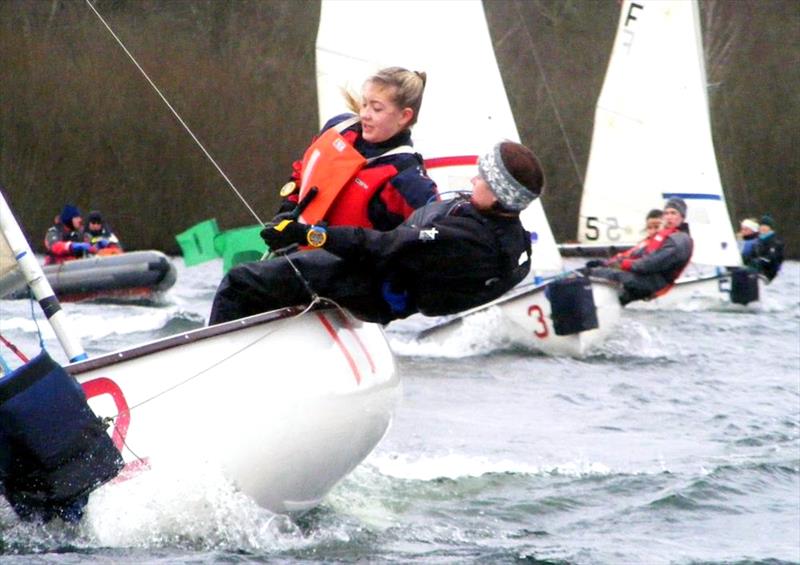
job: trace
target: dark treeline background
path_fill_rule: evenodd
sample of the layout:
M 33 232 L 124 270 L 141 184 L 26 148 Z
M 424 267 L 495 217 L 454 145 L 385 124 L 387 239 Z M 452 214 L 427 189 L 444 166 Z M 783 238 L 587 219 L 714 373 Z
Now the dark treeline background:
M 161 101 L 83 0 L 1 0 L 0 5 L 0 183 L 38 251 L 43 234 L 65 202 L 103 211 L 129 248 L 158 248 L 177 254 L 174 235 L 199 221 L 215 216 L 223 230 L 256 221 Z M 299 156 L 318 128 L 313 46 L 320 12 L 319 2 L 288 0 L 98 0 L 94 4 L 262 219 L 270 219 L 293 160 Z M 800 180 L 797 144 L 800 127 L 800 3 L 796 0 L 701 0 L 715 147 L 733 221 L 772 212 L 794 258 L 800 256 Z M 589 154 L 594 106 L 602 84 L 620 11 L 618 0 L 484 0 L 494 46 L 523 142 L 535 148 L 544 161 L 550 190 L 543 201 L 558 241 L 575 238 L 581 185 Z M 476 79 L 466 65 L 464 88 Z M 414 41 L 408 30 L 401 30 L 405 41 Z

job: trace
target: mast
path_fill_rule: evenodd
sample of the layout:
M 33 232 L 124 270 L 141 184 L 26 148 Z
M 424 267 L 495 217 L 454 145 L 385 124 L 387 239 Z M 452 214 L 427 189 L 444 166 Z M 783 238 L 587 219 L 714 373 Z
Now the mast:
M 0 190 L 0 231 L 12 255 L 11 260 L 15 261 L 53 329 L 70 362 L 75 362 L 88 358 L 81 344 L 74 331 L 69 327 L 69 323 L 56 297 L 16 219 L 7 203 L 4 194 Z

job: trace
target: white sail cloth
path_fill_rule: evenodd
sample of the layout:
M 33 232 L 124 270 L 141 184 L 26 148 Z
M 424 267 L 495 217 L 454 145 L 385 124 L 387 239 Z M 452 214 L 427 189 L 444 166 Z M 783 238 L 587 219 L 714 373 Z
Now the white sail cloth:
M 414 146 L 426 159 L 470 155 L 479 156 L 489 152 L 496 142 L 506 139 L 519 142 L 519 136 L 494 53 L 481 0 L 385 0 L 370 3 L 368 10 L 360 0 L 323 1 L 316 51 L 319 110 L 322 123 L 334 115 L 347 111 L 341 93 L 343 87 L 360 93 L 363 80 L 381 68 L 398 66 L 427 73 L 427 82 L 419 120 L 413 129 Z M 561 259 L 540 200 L 536 200 L 521 214 L 526 229 L 535 233 L 532 263 L 537 272 L 561 271 Z M 477 173 L 477 166 L 472 165 L 430 171 L 442 191 L 470 189 L 469 179 Z M 412 37 L 412 41 L 395 41 L 387 35 L 386 28 L 374 22 L 392 22 L 392 28 Z M 344 30 L 358 30 L 348 34 Z
M 594 131 L 579 220 L 578 237 L 579 242 L 611 245 L 630 244 L 642 239 L 645 214 L 652 208 L 661 208 L 668 197 L 680 195 L 688 204 L 687 218 L 695 244 L 692 262 L 710 265 L 741 265 L 725 200 L 712 140 L 703 49 L 697 2 L 693 0 L 626 0 L 622 6 L 619 25 L 605 81 L 596 107 Z

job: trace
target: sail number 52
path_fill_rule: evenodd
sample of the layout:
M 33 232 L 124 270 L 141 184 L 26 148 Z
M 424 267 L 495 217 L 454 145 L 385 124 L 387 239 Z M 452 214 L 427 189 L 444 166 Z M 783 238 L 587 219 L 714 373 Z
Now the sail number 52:
M 588 216 L 586 220 L 585 238 L 590 241 L 595 241 L 599 239 L 601 231 L 601 223 L 605 228 L 605 238 L 610 241 L 616 241 L 620 239 L 620 227 L 617 218 L 613 217 L 607 217 L 602 223 L 598 217 Z

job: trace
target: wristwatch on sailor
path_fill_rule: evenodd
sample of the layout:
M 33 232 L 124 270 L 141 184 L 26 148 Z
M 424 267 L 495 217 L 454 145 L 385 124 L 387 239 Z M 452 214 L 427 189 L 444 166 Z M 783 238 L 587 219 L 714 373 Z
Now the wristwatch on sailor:
M 325 227 L 315 225 L 308 228 L 306 235 L 307 242 L 309 246 L 316 248 L 322 247 L 325 243 L 327 239 L 327 233 Z

